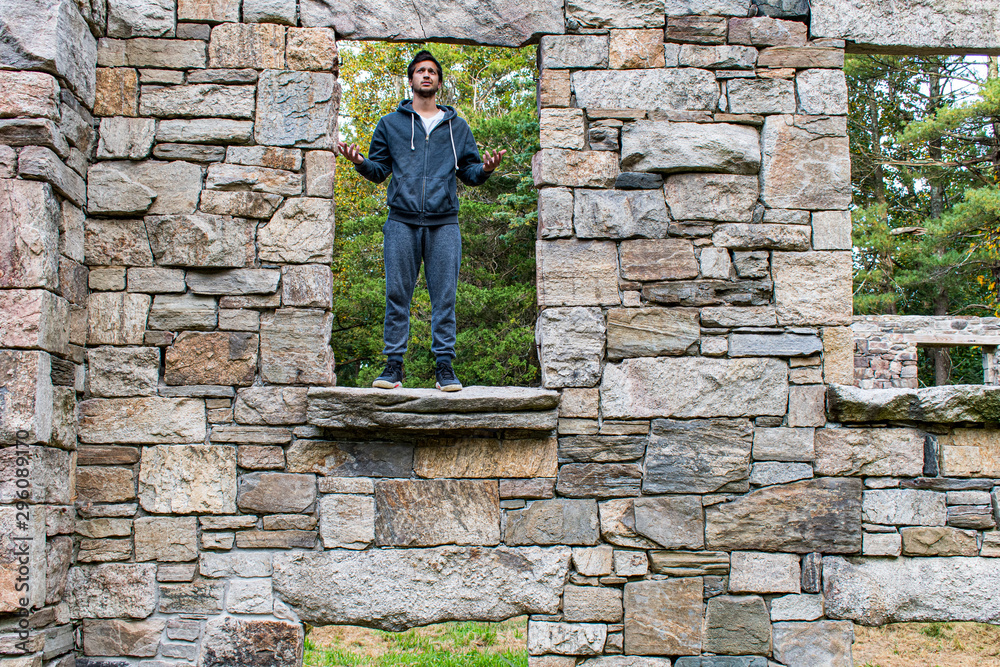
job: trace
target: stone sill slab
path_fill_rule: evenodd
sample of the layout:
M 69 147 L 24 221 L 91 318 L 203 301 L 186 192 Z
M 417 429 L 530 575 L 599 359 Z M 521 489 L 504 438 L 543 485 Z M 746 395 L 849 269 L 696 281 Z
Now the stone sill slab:
M 390 390 L 359 388 L 334 388 L 318 387 L 309 389 L 307 421 L 310 425 L 331 429 L 365 430 L 372 429 L 412 432 L 466 431 L 481 429 L 513 429 L 537 431 L 553 431 L 557 425 L 557 410 L 561 394 L 552 390 L 517 387 L 486 387 L 472 386 L 457 392 L 444 392 L 434 389 L 402 389 Z
M 845 423 L 883 421 L 902 421 L 944 423 L 979 422 L 1000 422 L 1000 387 L 980 385 L 955 385 L 914 389 L 865 389 L 844 385 L 829 385 L 827 392 L 827 410 L 830 421 Z

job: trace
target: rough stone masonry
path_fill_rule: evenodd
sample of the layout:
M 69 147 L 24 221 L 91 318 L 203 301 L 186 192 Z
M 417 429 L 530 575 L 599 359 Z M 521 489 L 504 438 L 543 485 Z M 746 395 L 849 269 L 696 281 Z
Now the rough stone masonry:
M 410 5 L 324 0 L 0 0 L 0 602 L 0 651 L 5 667 L 299 667 L 305 625 L 356 624 L 395 630 L 446 620 L 497 620 L 527 613 L 530 667 L 851 667 L 852 624 L 916 620 L 1000 620 L 1000 395 L 995 388 L 861 389 L 854 384 L 845 50 L 997 54 L 1000 11 L 993 2 L 775 0 L 748 0 L 530 0 L 521 3 L 438 0 Z M 336 388 L 331 351 L 334 141 L 339 103 L 337 39 L 440 40 L 507 46 L 538 43 L 540 150 L 532 166 L 539 193 L 537 269 L 542 388 L 469 388 L 453 397 L 420 390 L 385 392 Z M 12 558 L 15 539 L 30 542 L 28 592 L 14 591 L 23 564 Z

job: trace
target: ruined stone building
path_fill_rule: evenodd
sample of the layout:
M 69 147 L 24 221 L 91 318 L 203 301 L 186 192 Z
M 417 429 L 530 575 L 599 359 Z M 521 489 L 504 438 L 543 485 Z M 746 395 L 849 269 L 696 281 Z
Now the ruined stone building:
M 399 629 L 446 620 L 530 616 L 527 641 L 532 667 L 849 667 L 854 625 L 908 620 L 1000 620 L 1000 389 L 989 387 L 855 388 L 845 51 L 1000 53 L 1000 9 L 994 0 L 433 0 L 421 3 L 341 0 L 0 0 L 0 660 L 5 667 L 297 667 L 302 661 L 304 622 Z M 507 46 L 538 43 L 541 148 L 532 166 L 539 197 L 537 272 L 542 388 L 469 388 L 454 395 L 336 388 L 330 349 L 334 146 L 339 101 L 337 39 L 435 40 Z

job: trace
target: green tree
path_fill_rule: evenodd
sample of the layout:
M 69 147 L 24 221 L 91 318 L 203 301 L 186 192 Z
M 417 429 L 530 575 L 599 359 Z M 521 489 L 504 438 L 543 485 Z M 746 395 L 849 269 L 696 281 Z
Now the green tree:
M 485 185 L 472 189 L 459 184 L 460 210 L 459 219 L 463 240 L 463 264 L 457 296 L 456 367 L 465 385 L 534 385 L 540 376 L 532 338 L 535 318 L 534 241 L 537 196 L 532 186 L 530 160 L 538 148 L 538 125 L 534 107 L 535 47 L 517 50 L 446 45 L 408 45 L 365 42 L 342 45 L 341 81 L 344 86 L 341 133 L 345 141 L 356 143 L 366 152 L 378 118 L 410 96 L 405 67 L 418 48 L 428 48 L 441 62 L 446 72 L 439 102 L 454 106 L 469 123 L 482 151 L 506 148 L 509 154 Z M 382 228 L 387 213 L 384 184 L 375 185 L 360 177 L 346 160 L 339 162 L 336 188 L 337 227 L 333 267 L 335 321 L 332 342 L 337 361 L 338 383 L 347 386 L 368 386 L 382 368 L 382 322 L 384 314 L 384 268 L 382 262 Z M 411 336 L 406 360 L 407 386 L 433 386 L 433 356 L 430 351 L 430 301 L 422 277 L 411 304 Z

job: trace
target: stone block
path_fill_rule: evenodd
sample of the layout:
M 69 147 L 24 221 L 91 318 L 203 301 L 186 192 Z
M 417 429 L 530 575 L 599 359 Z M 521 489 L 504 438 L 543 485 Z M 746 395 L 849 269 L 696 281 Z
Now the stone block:
M 700 653 L 702 648 L 703 582 L 701 576 L 677 579 L 636 581 L 626 584 L 624 590 L 625 632 L 625 652 L 631 655 L 670 655 Z
M 708 174 L 686 173 L 672 175 L 665 179 L 665 198 L 672 216 L 676 220 L 708 220 L 724 222 L 745 222 L 750 220 L 759 194 L 758 177 L 724 174 Z
M 738 224 L 727 224 L 718 226 L 712 237 L 715 245 L 722 247 L 745 250 L 750 249 L 809 250 L 810 244 L 811 228 L 805 225 L 755 224 L 740 223 Z
M 159 446 L 143 448 L 139 477 L 139 500 L 146 512 L 186 514 L 233 514 L 236 510 L 236 451 L 234 447 L 222 445 L 188 445 L 184 446 Z M 179 470 L 186 471 L 183 477 L 176 475 Z
M 608 60 L 609 38 L 604 35 L 549 35 L 541 38 L 539 50 L 540 69 L 593 68 L 607 68 Z
M 213 329 L 217 326 L 218 312 L 216 299 L 210 296 L 203 296 L 192 294 L 182 295 L 156 295 L 149 313 L 148 325 L 149 329 L 174 331 L 185 330 L 200 330 Z
M 143 294 L 135 294 L 124 292 L 103 292 L 92 294 L 89 299 L 88 308 L 88 334 L 87 341 L 89 345 L 140 345 L 143 341 L 143 336 L 150 307 L 151 296 Z
M 646 438 L 641 436 L 609 436 L 580 435 L 571 437 L 563 437 L 559 439 L 559 459 L 565 461 L 590 462 L 607 462 L 630 461 L 638 460 L 644 455 L 646 446 Z
M 728 41 L 732 44 L 747 44 L 757 46 L 774 46 L 778 45 L 797 46 L 804 46 L 808 38 L 808 26 L 803 22 L 777 19 L 766 16 L 760 16 L 751 18 L 736 18 L 730 19 Z
M 670 219 L 662 194 L 657 191 L 630 191 L 576 190 L 572 217 L 578 238 L 628 238 L 633 237 L 660 238 L 666 235 Z
M 228 385 L 249 386 L 253 381 L 257 366 L 259 335 L 242 332 L 182 332 L 166 350 L 165 361 L 165 382 L 169 385 Z
M 47 118 L 56 122 L 60 119 L 59 100 L 59 85 L 55 77 L 50 74 L 39 72 L 15 71 L 0 72 L 0 85 L 5 90 L 6 96 L 0 104 L 0 118 L 11 118 L 24 117 Z
M 605 151 L 580 151 L 561 149 L 544 149 L 535 154 L 532 160 L 532 171 L 535 187 L 548 185 L 557 186 L 607 188 L 612 186 L 619 173 L 618 155 Z
M 207 622 L 198 663 L 207 667 L 220 667 L 236 663 L 252 667 L 292 667 L 302 661 L 303 628 L 299 623 L 267 619 L 244 619 L 227 616 L 221 616 Z
M 143 619 L 149 617 L 155 609 L 157 591 L 155 563 L 109 563 L 93 566 L 75 566 L 69 570 L 66 595 L 70 616 L 75 619 L 96 618 L 114 618 L 129 617 L 133 619 Z
M 794 554 L 736 551 L 731 554 L 728 591 L 735 593 L 759 593 L 763 594 L 782 593 L 800 593 L 801 573 L 799 556 Z
M 159 585 L 158 612 L 165 614 L 197 614 L 201 615 L 216 614 L 222 611 L 225 592 L 225 583 L 201 580 L 190 583 L 164 583 Z
M 702 46 L 690 44 L 686 44 L 680 47 L 679 56 L 679 65 L 707 69 L 742 70 L 753 70 L 757 57 L 757 50 L 747 46 Z
M 727 20 L 721 16 L 698 16 L 668 15 L 665 37 L 668 42 L 700 43 L 705 44 L 722 44 L 726 42 Z
M 817 427 L 825 425 L 825 388 L 821 385 L 800 385 L 790 387 L 788 398 L 788 413 L 787 424 L 791 427 Z
M 150 268 L 130 267 L 127 273 L 127 284 L 129 292 L 138 292 L 154 294 L 184 292 L 186 288 L 183 270 L 154 267 Z
M 554 494 L 555 478 L 537 478 L 533 479 L 499 479 L 500 499 L 514 498 L 519 499 L 539 499 L 552 498 Z
M 899 533 L 891 532 L 893 533 L 864 533 L 863 538 L 862 554 L 865 556 L 888 557 L 896 558 L 900 556 L 902 552 L 902 539 Z M 812 619 L 780 619 L 783 620 L 814 620 Z
M 869 523 L 887 525 L 895 525 L 944 526 L 947 520 L 947 513 L 945 495 L 936 491 L 909 489 L 868 489 L 864 491 L 863 508 L 863 520 Z
M 293 70 L 304 70 L 326 72 L 337 69 L 339 62 L 334 30 L 324 28 L 294 28 L 288 28 L 286 49 L 287 67 Z M 295 24 L 295 10 L 294 3 L 282 0 L 282 4 L 290 7 L 291 11 L 290 23 Z M 276 0 L 263 0 L 268 4 L 274 5 Z M 244 14 L 248 10 L 244 6 Z
M 18 161 L 18 173 L 22 178 L 43 180 L 51 184 L 56 191 L 78 206 L 83 206 L 86 202 L 86 187 L 84 181 L 77 172 L 62 161 L 58 155 L 45 147 L 39 146 L 29 146 L 20 151 Z M 83 169 L 78 163 L 77 167 L 82 173 Z
M 531 439 L 516 439 L 464 438 L 456 440 L 447 440 L 437 444 L 418 445 L 415 450 L 414 471 L 418 476 L 426 478 L 521 478 L 554 477 L 557 473 L 557 440 L 553 438 Z
M 50 186 L 39 182 L 3 179 L 0 183 L 0 236 L 8 240 L 0 251 L 0 286 L 7 288 L 24 288 L 39 287 L 53 289 L 58 287 L 58 256 L 60 208 Z
M 227 610 L 233 613 L 252 614 L 270 614 L 273 610 L 271 583 L 268 579 L 234 579 L 229 582 L 229 588 L 227 596 Z
M 775 78 L 761 78 L 759 79 L 731 79 L 727 85 L 727 95 L 730 113 L 739 114 L 790 114 L 796 111 L 795 85 L 792 81 Z
M 628 357 L 648 357 L 674 355 L 682 355 L 699 340 L 700 332 L 697 311 L 693 309 L 665 308 L 651 308 L 638 309 L 613 309 L 608 311 L 607 336 L 607 355 L 609 359 L 616 360 Z
M 853 663 L 851 647 L 854 641 L 854 628 L 850 622 L 825 620 L 811 623 L 779 622 L 773 625 L 774 643 L 774 658 L 785 664 L 820 664 L 832 667 L 852 667 Z
M 288 196 L 301 194 L 303 187 L 303 175 L 283 170 L 257 166 L 239 165 L 226 163 L 210 165 L 206 182 L 206 189 L 233 190 L 248 189 L 252 191 Z M 307 203 L 314 200 L 301 200 Z M 313 204 L 315 208 L 320 204 Z
M 576 571 L 583 576 L 599 576 L 610 575 L 612 571 L 612 563 L 613 551 L 611 547 L 604 546 L 596 547 L 582 547 L 573 549 L 572 562 Z
M 566 7 L 567 17 L 571 24 L 585 28 L 627 28 L 662 27 L 664 23 L 663 1 L 659 0 L 645 0 L 637 3 L 618 0 L 572 0 Z
M 549 69 L 544 69 L 540 71 L 538 82 L 538 100 L 540 108 L 555 107 L 568 107 L 570 103 L 571 90 L 570 79 L 570 74 L 569 70 Z
M 388 442 L 378 442 L 377 451 L 370 445 L 370 441 L 314 441 L 297 438 L 287 449 L 287 471 L 292 472 L 309 472 L 330 477 L 410 477 L 413 466 L 413 445 L 408 443 Z
M 712 492 L 722 490 L 745 490 L 749 475 L 750 457 L 752 442 L 752 427 L 748 421 L 735 419 L 686 421 L 658 420 L 653 422 L 646 458 L 646 474 L 642 489 L 647 493 Z
M 541 109 L 539 118 L 540 130 L 540 144 L 542 148 L 561 148 L 577 150 L 583 150 L 585 146 L 585 125 L 583 109 Z
M 148 157 L 155 137 L 156 123 L 154 119 L 141 118 L 111 117 L 112 118 L 101 118 L 97 154 L 98 159 L 123 159 L 138 160 Z
M 692 242 L 686 239 L 653 239 L 649 240 L 623 240 L 619 247 L 621 274 L 623 279 L 641 281 L 674 280 L 697 277 L 699 272 L 698 262 L 694 254 Z
M 209 66 L 213 68 L 245 68 L 282 70 L 285 66 L 285 27 L 268 23 L 224 23 L 213 28 L 209 48 Z
M 40 348 L 53 354 L 64 354 L 69 340 L 69 305 L 66 300 L 44 290 L 29 290 L 16 289 L 0 291 L 0 348 Z
M 754 436 L 752 454 L 755 461 L 795 461 L 808 462 L 813 461 L 816 457 L 814 444 L 815 430 L 811 428 L 789 428 L 785 427 L 765 428 L 754 428 Z
M 616 305 L 620 303 L 617 274 L 617 250 L 614 242 L 596 241 L 555 240 L 536 242 L 536 269 L 539 306 L 583 306 Z
M 230 22 L 239 22 L 240 4 L 239 0 L 177 0 L 177 15 L 179 20 L 196 21 L 201 21 L 209 23 Z
M 848 108 L 848 95 L 846 79 L 842 70 L 836 69 L 807 69 L 796 73 L 795 84 L 798 100 L 798 112 L 803 114 L 818 115 L 846 115 Z
M 328 385 L 334 383 L 333 355 L 328 343 L 332 322 L 332 315 L 320 310 L 283 308 L 271 313 L 264 313 L 261 319 L 260 347 L 261 361 L 261 377 L 266 382 L 278 384 L 309 384 Z
M 431 546 L 450 543 L 463 544 L 494 545 L 500 543 L 500 516 L 498 490 L 495 481 L 449 480 L 381 480 L 375 483 L 376 516 L 375 521 L 375 543 L 380 546 Z
M 297 263 L 318 262 L 328 264 L 332 261 L 334 226 L 334 219 L 332 205 L 328 199 L 314 198 L 295 198 L 287 200 L 267 224 L 260 227 L 258 231 L 258 253 L 261 260 L 266 261 Z
M 340 86 L 331 73 L 265 70 L 261 75 L 257 88 L 257 107 L 255 123 L 255 138 L 257 143 L 265 145 L 305 147 L 327 149 L 333 148 L 336 135 L 337 115 L 340 99 Z
M 530 547 L 521 549 L 447 546 L 429 549 L 379 549 L 362 551 L 338 550 L 324 552 L 277 554 L 274 559 L 274 592 L 298 611 L 306 622 L 324 623 L 338 618 L 347 623 L 365 622 L 384 629 L 399 630 L 412 626 L 471 617 L 495 620 L 525 613 L 553 614 L 558 611 L 561 590 L 568 573 L 571 549 Z
M 371 495 L 339 494 L 323 495 L 319 503 L 320 525 L 320 534 L 325 548 L 365 549 L 375 542 L 375 500 Z
M 588 586 L 568 586 L 564 589 L 563 598 L 563 615 L 566 621 L 575 622 L 607 622 L 616 623 L 621 622 L 623 617 L 622 598 L 622 593 L 619 589 Z
M 107 163 L 99 163 L 88 170 L 87 204 L 88 212 L 92 215 L 122 215 L 142 213 L 148 210 L 157 195 L 156 191 L 130 178 L 121 172 L 107 166 Z
M 147 561 L 154 560 L 162 562 L 195 560 L 198 556 L 197 535 L 197 519 L 193 517 L 139 517 L 134 520 L 135 540 L 135 561 Z
M 196 209 L 202 184 L 202 169 L 198 165 L 181 161 L 162 162 L 158 161 L 135 162 L 131 161 L 116 161 L 103 164 L 122 173 L 129 178 L 151 189 L 156 192 L 156 198 L 146 213 L 151 216 L 158 215 L 193 214 Z
M 573 191 L 568 188 L 542 188 L 538 194 L 538 237 L 544 239 L 562 238 L 573 236 L 573 222 L 574 200 Z
M 240 144 L 251 143 L 253 139 L 253 121 L 241 120 L 233 120 L 226 118 L 182 118 L 184 119 L 160 120 L 155 134 L 157 143 L 229 143 Z
M 295 387 L 269 387 L 260 386 L 243 388 L 238 391 L 234 409 L 234 418 L 237 423 L 255 425 L 282 425 L 303 423 L 306 418 L 306 389 Z
M 777 208 L 820 210 L 845 210 L 850 202 L 850 161 L 844 127 L 826 117 L 814 118 L 800 116 L 780 115 L 766 118 L 762 132 L 763 162 L 761 167 L 762 199 L 767 206 Z
M 990 429 L 953 429 L 951 433 L 938 436 L 938 444 L 940 448 L 941 470 L 942 475 L 962 477 L 973 477 L 1000 476 L 1000 432 Z
M 596 308 L 547 308 L 540 313 L 536 328 L 536 338 L 538 342 L 543 386 L 550 388 L 577 386 L 593 386 L 599 381 L 605 342 L 605 325 L 602 313 Z
M 231 269 L 226 271 L 210 272 L 202 272 L 188 271 L 186 278 L 190 291 L 198 294 L 244 295 L 251 294 L 271 294 L 278 290 L 280 279 L 280 271 L 276 269 Z
M 559 494 L 566 497 L 592 497 L 601 498 L 639 495 L 642 471 L 638 464 L 606 463 L 573 463 L 560 466 L 556 489 Z
M 846 478 L 817 478 L 779 486 L 766 487 L 731 501 L 706 508 L 706 547 L 712 549 L 739 549 L 801 553 L 855 553 L 861 550 L 861 480 Z
M 144 347 L 123 347 L 104 346 L 87 349 L 88 367 L 88 385 L 91 396 L 101 397 L 152 396 L 156 394 L 159 375 L 160 354 L 158 348 Z
M 814 250 L 851 250 L 851 214 L 846 211 L 814 211 L 812 215 L 812 246 Z
M 596 544 L 599 538 L 597 504 L 594 500 L 576 499 L 537 500 L 521 510 L 510 510 L 505 513 L 504 542 L 509 545 L 592 545 Z
M 902 539 L 902 553 L 906 556 L 959 556 L 972 557 L 978 555 L 977 534 L 976 530 L 962 530 L 957 528 L 941 526 L 917 526 L 900 528 L 900 532 Z
M 612 69 L 639 69 L 665 67 L 665 55 L 663 45 L 663 31 L 658 29 L 646 30 L 628 30 L 614 29 L 610 31 L 609 52 L 609 64 Z M 631 26 L 619 24 L 615 28 Z
M 757 130 L 751 126 L 720 123 L 711 124 L 655 121 L 637 121 L 622 128 L 622 170 L 670 173 L 682 171 L 712 171 L 737 174 L 756 174 L 760 166 L 760 142 Z M 669 85 L 662 90 L 670 90 Z
M 6 614 L 16 613 L 25 607 L 39 608 L 45 605 L 46 591 L 46 555 L 45 551 L 46 537 L 45 514 L 42 508 L 26 511 L 13 505 L 0 506 L 0 541 L 5 555 L 0 564 L 0 607 Z M 14 461 L 5 462 L 4 468 L 12 469 Z M 14 488 L 10 481 L 4 480 L 3 487 Z M 29 577 L 28 586 L 24 586 L 25 569 Z M 10 647 L 9 634 L 4 641 Z M 14 498 L 4 498 L 5 503 L 11 502 Z M 10 649 L 5 647 L 5 653 L 11 653 Z
M 814 595 L 802 594 L 800 595 L 788 595 L 771 599 L 771 621 L 810 621 L 820 619 L 823 615 L 823 595 Z
M 607 626 L 603 624 L 567 623 L 544 621 L 529 621 L 528 634 L 528 652 L 532 655 L 554 654 L 563 655 L 598 655 L 602 652 L 607 636 Z
M 184 144 L 162 143 L 155 146 L 153 150 L 153 156 L 163 160 L 183 160 L 197 162 L 217 162 L 223 160 L 225 156 L 225 148 L 220 146 L 206 146 L 194 144 Z
M 767 486 L 786 483 L 814 477 L 813 468 L 810 463 L 798 463 L 776 462 L 754 462 L 750 476 L 750 485 L 755 486 Z
M 787 399 L 787 368 L 784 362 L 772 359 L 698 359 L 685 358 L 636 358 L 605 366 L 601 384 L 602 413 L 605 419 L 665 417 L 734 417 L 785 414 Z
M 175 33 L 175 0 L 109 0 L 107 4 L 107 36 L 113 38 L 152 37 L 173 37 Z
M 205 436 L 204 401 L 191 398 L 164 398 L 152 396 L 138 398 L 92 399 L 80 402 L 80 440 L 87 443 L 123 443 L 152 444 L 202 442 Z
M 825 324 L 829 325 L 850 324 L 852 311 L 850 274 L 851 270 L 850 254 L 846 252 L 814 252 L 804 253 L 776 252 L 772 255 L 772 269 L 779 324 L 796 325 Z
M 707 603 L 703 650 L 718 654 L 733 655 L 761 654 L 770 655 L 772 647 L 772 638 L 770 617 L 764 599 L 756 595 L 746 596 L 736 596 L 725 595 L 711 598 Z
M 815 432 L 816 473 L 826 475 L 904 476 L 915 477 L 922 475 L 924 459 L 924 435 L 914 429 L 892 428 L 871 429 L 821 429 Z
M 701 500 L 698 496 L 671 495 L 657 498 L 645 497 L 636 499 L 633 503 L 634 527 L 637 534 L 650 539 L 658 545 L 668 549 L 701 549 L 704 544 L 704 524 Z
M 316 499 L 315 476 L 310 474 L 296 474 L 263 472 L 242 474 L 239 479 L 237 505 L 243 512 L 257 512 L 267 514 L 308 512 L 313 506 Z
M 119 68 L 97 68 L 96 73 L 96 99 L 94 107 L 94 114 L 98 116 L 123 116 L 134 117 L 138 115 L 139 105 L 139 90 L 138 77 L 136 69 L 121 67 Z
M 76 489 L 79 499 L 94 502 L 119 502 L 136 499 L 136 494 L 135 476 L 132 468 L 95 466 L 82 466 L 77 469 L 76 476 Z
M 706 70 L 691 68 L 675 69 L 663 69 L 576 71 L 570 75 L 578 106 L 590 108 L 631 109 L 662 109 L 678 111 L 711 111 L 717 106 L 719 91 L 714 75 Z
M 212 578 L 226 578 L 239 577 L 243 578 L 264 577 L 270 577 L 273 571 L 272 566 L 272 554 L 264 552 L 235 552 L 230 554 L 201 554 L 199 562 L 199 572 L 202 576 Z M 205 528 L 205 520 L 214 517 L 202 517 L 202 527 Z M 234 525 L 233 528 L 248 527 L 244 525 Z M 243 520 L 248 517 L 238 517 Z M 226 517 L 216 517 L 221 519 Z
M 167 624 L 167 620 L 154 618 L 141 621 L 130 621 L 119 619 L 100 620 L 96 619 L 84 619 L 82 626 L 83 652 L 89 656 L 123 656 L 152 657 L 156 655 L 159 641 Z
M 815 46 L 774 46 L 762 50 L 758 57 L 758 67 L 779 68 L 795 68 L 799 69 L 812 68 L 823 68 L 842 69 L 844 62 L 844 52 L 842 48 L 834 48 Z
M 169 118 L 218 118 L 249 119 L 253 118 L 255 102 L 255 90 L 253 86 L 224 86 L 216 84 L 196 84 L 190 85 L 162 87 L 150 86 L 142 86 L 138 115 Z

